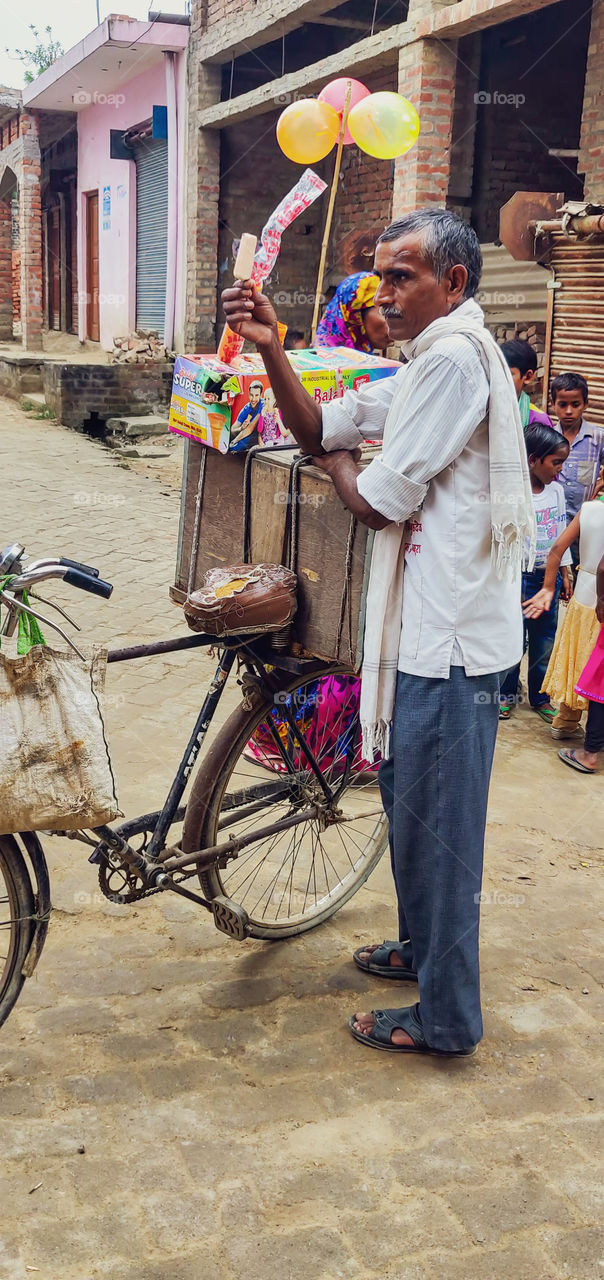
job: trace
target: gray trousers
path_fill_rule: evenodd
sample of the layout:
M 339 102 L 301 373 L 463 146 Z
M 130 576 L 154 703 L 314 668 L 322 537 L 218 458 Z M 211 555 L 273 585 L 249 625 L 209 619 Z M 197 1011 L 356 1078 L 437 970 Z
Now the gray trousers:
M 380 789 L 389 824 L 391 857 L 399 910 L 399 939 L 404 942 L 403 961 L 418 972 L 421 1020 L 428 1044 L 441 1050 L 461 1050 L 475 1045 L 482 1037 L 478 946 L 480 901 L 488 790 L 498 723 L 500 674 L 469 678 L 462 667 L 451 667 L 449 679 L 434 679 L 399 673 L 391 741 L 391 756 L 380 765 Z

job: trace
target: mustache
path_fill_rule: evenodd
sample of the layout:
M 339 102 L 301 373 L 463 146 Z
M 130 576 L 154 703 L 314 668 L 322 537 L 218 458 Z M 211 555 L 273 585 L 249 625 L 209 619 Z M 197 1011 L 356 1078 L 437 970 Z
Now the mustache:
M 380 310 L 382 317 L 387 320 L 391 318 L 398 318 L 402 319 L 403 317 L 402 313 L 398 309 L 394 307 L 385 307 L 381 306 Z

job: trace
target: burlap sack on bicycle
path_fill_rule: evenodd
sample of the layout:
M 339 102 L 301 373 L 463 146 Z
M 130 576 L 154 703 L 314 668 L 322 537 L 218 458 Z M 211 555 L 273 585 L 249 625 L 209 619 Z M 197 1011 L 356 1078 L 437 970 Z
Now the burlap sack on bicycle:
M 106 652 L 96 646 L 85 651 L 85 661 L 72 651 L 59 652 L 46 645 L 36 645 L 24 656 L 9 656 L 4 650 L 0 655 L 0 834 L 32 830 L 67 830 L 98 826 L 120 816 L 101 706 L 106 667 Z
M 202 587 L 188 596 L 184 606 L 185 617 L 191 629 L 219 637 L 276 631 L 286 626 L 293 620 L 297 608 L 296 575 L 284 566 L 266 563 L 256 565 L 246 564 L 215 568 L 206 573 Z

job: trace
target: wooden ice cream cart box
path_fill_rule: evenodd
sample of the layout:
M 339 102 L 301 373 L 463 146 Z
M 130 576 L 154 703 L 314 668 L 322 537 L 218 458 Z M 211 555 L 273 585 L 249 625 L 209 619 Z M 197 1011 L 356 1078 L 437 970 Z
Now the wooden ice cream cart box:
M 205 573 L 212 568 L 246 561 L 280 563 L 293 568 L 298 577 L 298 609 L 294 625 L 294 639 L 305 651 L 327 659 L 337 659 L 358 670 L 362 659 L 364 608 L 373 535 L 365 526 L 354 520 L 339 498 L 327 473 L 302 461 L 298 448 L 274 448 L 261 451 L 222 454 L 189 438 L 185 449 L 176 578 L 170 593 L 173 600 L 182 605 L 188 593 L 200 587 Z

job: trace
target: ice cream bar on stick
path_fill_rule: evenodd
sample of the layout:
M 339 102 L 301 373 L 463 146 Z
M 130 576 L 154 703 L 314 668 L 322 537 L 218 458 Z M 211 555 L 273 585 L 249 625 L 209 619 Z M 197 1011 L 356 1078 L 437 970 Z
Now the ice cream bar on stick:
M 300 214 L 310 206 L 326 188 L 326 183 L 310 169 L 306 169 L 296 184 L 287 194 L 273 212 L 262 230 L 260 245 L 254 256 L 246 247 L 246 257 L 242 263 L 241 258 L 246 242 L 255 242 L 254 237 L 248 233 L 242 236 L 235 264 L 235 278 L 241 280 L 252 279 L 253 284 L 259 287 L 269 278 L 280 251 L 282 234 Z M 229 365 L 243 351 L 244 339 L 225 325 L 218 349 L 218 358 Z M 253 270 L 248 264 L 253 261 Z
M 237 280 L 246 281 L 251 279 L 257 245 L 257 237 L 249 233 L 243 233 L 239 246 L 234 267 L 234 278 Z

